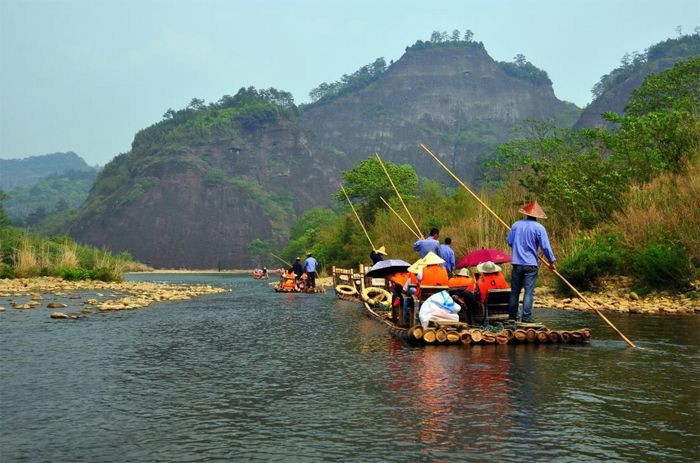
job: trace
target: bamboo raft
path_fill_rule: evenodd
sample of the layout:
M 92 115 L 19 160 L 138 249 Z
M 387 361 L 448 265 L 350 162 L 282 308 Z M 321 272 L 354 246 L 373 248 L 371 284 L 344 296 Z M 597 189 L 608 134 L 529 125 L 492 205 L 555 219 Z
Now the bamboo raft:
M 334 287 L 349 281 L 356 282 L 359 278 L 357 294 L 351 297 L 335 292 L 339 299 L 362 303 L 368 316 L 384 325 L 392 335 L 412 345 L 431 345 L 443 344 L 447 345 L 512 344 L 582 344 L 591 340 L 591 330 L 587 328 L 572 330 L 552 330 L 541 324 L 531 323 L 497 323 L 492 326 L 470 326 L 462 322 L 431 322 L 426 329 L 419 324 L 415 324 L 409 328 L 398 325 L 392 319 L 392 314 L 384 302 L 362 300 L 366 283 L 376 285 L 370 287 L 377 288 L 381 280 L 361 277 L 364 273 L 355 273 L 353 269 L 341 269 L 334 267 L 333 272 Z M 420 307 L 420 301 L 416 301 L 416 307 Z M 360 272 L 364 272 L 364 268 L 360 265 Z M 416 317 L 417 309 L 413 316 Z
M 408 328 L 398 326 L 392 322 L 390 312 L 377 310 L 365 302 L 364 306 L 368 315 L 386 326 L 391 334 L 413 345 L 450 344 L 456 345 L 501 344 L 583 344 L 591 339 L 591 330 L 587 328 L 572 330 L 551 330 L 539 324 L 516 324 L 511 327 L 499 329 L 479 327 L 469 327 L 466 323 L 458 322 L 433 322 L 426 328 L 419 324 Z
M 295 289 L 282 288 L 278 282 L 273 285 L 273 291 L 280 293 L 303 293 L 310 294 L 325 293 L 327 292 L 326 288 L 321 286 L 314 288 L 307 288 L 299 290 Z

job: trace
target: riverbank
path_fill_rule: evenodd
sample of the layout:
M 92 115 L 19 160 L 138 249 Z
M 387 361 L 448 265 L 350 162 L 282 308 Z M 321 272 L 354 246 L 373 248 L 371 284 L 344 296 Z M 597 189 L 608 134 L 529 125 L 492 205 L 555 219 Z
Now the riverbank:
M 0 279 L 0 312 L 13 308 L 17 310 L 28 310 L 44 308 L 61 310 L 48 315 L 52 318 L 66 318 L 73 319 L 85 317 L 95 312 L 107 312 L 140 309 L 157 302 L 187 300 L 204 295 L 225 292 L 225 289 L 209 285 L 188 285 L 130 281 L 114 282 L 106 282 L 94 280 L 68 281 L 53 277 L 41 277 L 37 278 Z
M 679 293 L 661 293 L 653 292 L 642 297 L 633 291 L 629 279 L 618 277 L 611 280 L 596 292 L 583 294 L 598 310 L 637 314 L 672 314 L 685 315 L 700 314 L 700 293 L 698 289 L 700 282 L 694 282 L 695 290 Z M 559 295 L 551 288 L 544 286 L 535 289 L 535 306 L 567 310 L 591 311 L 592 309 L 581 299 L 575 296 L 569 297 L 563 297 Z

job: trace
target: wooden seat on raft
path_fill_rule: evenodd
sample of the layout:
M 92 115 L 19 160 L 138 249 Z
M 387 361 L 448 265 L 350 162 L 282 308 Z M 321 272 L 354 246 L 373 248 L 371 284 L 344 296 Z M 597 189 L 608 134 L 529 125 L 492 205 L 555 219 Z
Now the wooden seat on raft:
M 510 289 L 490 289 L 487 294 L 486 301 L 484 301 L 484 319 L 483 323 L 489 322 L 502 322 L 508 320 L 509 316 L 510 295 L 511 291 Z

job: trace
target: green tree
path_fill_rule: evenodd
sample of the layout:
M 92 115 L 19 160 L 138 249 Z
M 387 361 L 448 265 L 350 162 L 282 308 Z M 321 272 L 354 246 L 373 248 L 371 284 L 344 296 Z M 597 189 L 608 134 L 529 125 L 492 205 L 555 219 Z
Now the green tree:
M 384 206 L 379 197 L 387 199 L 394 197 L 395 193 L 388 179 L 377 158 L 373 156 L 361 162 L 351 169 L 342 173 L 345 184 L 345 190 L 355 205 L 360 207 L 365 219 L 372 220 L 377 209 Z M 418 177 L 413 167 L 407 164 L 399 165 L 388 162 L 383 163 L 396 187 L 405 200 L 414 195 L 418 184 Z M 339 190 L 336 194 L 336 199 L 342 202 L 346 201 L 343 191 Z
M 270 241 L 258 239 L 254 239 L 249 242 L 247 246 L 247 251 L 254 263 L 258 266 L 267 265 L 271 260 L 270 252 L 275 249 L 274 244 Z
M 5 213 L 3 203 L 8 197 L 8 196 L 0 187 L 0 227 L 9 226 L 11 223 L 10 219 L 9 219 Z

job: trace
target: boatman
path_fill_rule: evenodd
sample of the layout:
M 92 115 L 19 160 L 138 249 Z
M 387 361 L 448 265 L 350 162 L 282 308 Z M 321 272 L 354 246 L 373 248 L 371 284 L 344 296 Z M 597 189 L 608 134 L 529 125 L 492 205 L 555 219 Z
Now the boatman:
M 311 252 L 307 252 L 307 258 L 304 263 L 304 270 L 308 277 L 308 287 L 315 288 L 315 278 L 316 270 L 318 263 L 314 257 L 313 257 Z
M 296 257 L 295 261 L 292 267 L 296 275 L 296 279 L 298 282 L 303 273 L 303 268 L 300 259 L 300 257 Z
M 534 289 L 538 275 L 538 249 L 541 249 L 551 270 L 556 270 L 555 257 L 550 245 L 547 233 L 543 225 L 537 222 L 538 217 L 544 220 L 547 216 L 537 202 L 537 200 L 523 206 L 518 212 L 525 214 L 526 218 L 515 222 L 507 238 L 507 243 L 512 249 L 512 260 L 511 289 L 509 312 L 509 318 L 517 321 L 520 292 L 524 287 L 522 322 L 533 322 L 532 311 L 534 300 Z
M 378 249 L 373 249 L 371 253 L 370 252 L 370 257 L 373 265 L 381 261 L 383 261 L 383 256 L 386 256 L 387 254 L 384 246 L 382 246 Z
M 440 245 L 438 255 L 439 256 L 446 261 L 443 266 L 447 271 L 449 273 L 453 272 L 455 265 L 455 255 L 453 250 L 451 247 L 451 239 L 452 238 L 448 237 L 444 239 L 444 244 Z
M 438 239 L 439 237 L 439 229 L 435 228 L 432 228 L 428 237 L 428 238 L 418 240 L 414 243 L 413 248 L 415 251 L 419 252 L 421 258 L 425 257 L 430 251 L 438 255 L 439 251 L 440 243 Z

